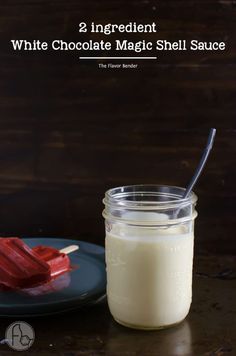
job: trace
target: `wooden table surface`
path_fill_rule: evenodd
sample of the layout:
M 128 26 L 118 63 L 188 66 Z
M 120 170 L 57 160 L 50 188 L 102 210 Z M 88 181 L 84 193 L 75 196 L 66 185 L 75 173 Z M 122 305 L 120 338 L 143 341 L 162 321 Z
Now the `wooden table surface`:
M 31 324 L 35 330 L 36 338 L 32 348 L 23 354 L 35 356 L 49 356 L 53 355 L 66 356 L 89 355 L 131 356 L 135 355 L 152 356 L 189 356 L 193 355 L 200 356 L 232 356 L 236 355 L 236 271 L 235 266 L 236 256 L 226 256 L 222 257 L 216 256 L 202 256 L 195 259 L 193 287 L 193 301 L 190 312 L 185 321 L 175 327 L 159 331 L 139 331 L 126 328 L 117 324 L 110 315 L 106 301 L 98 305 L 92 306 L 59 316 L 23 319 Z M 5 329 L 14 319 L 0 319 L 0 337 L 4 338 Z M 0 345 L 0 356 L 9 356 L 13 354 L 6 345 Z

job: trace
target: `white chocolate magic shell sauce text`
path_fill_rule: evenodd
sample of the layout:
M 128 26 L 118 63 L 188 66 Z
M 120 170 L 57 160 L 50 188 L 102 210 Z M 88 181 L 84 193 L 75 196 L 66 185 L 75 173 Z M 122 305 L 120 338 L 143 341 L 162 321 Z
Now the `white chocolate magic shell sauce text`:
M 191 193 L 188 198 L 182 198 L 185 189 L 177 187 L 165 186 L 138 185 L 136 186 L 126 186 L 112 189 L 106 192 L 104 201 L 105 207 L 103 214 L 105 218 L 106 232 L 106 241 L 107 293 L 109 309 L 115 320 L 121 324 L 134 328 L 149 329 L 155 329 L 167 327 L 178 323 L 184 319 L 189 311 L 192 298 L 192 278 L 194 231 L 194 220 L 197 215 L 195 208 L 197 198 L 195 194 Z

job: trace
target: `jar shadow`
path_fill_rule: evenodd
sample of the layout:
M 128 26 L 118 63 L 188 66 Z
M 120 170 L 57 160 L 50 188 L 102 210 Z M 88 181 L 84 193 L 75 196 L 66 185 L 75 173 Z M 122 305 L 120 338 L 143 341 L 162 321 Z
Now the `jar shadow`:
M 112 320 L 109 327 L 107 343 L 105 349 L 108 355 L 116 354 L 118 355 L 126 353 L 127 354 L 154 355 L 187 355 L 192 354 L 192 335 L 190 326 L 188 320 L 185 320 L 174 327 L 155 331 L 146 331 L 130 329 L 122 326 Z

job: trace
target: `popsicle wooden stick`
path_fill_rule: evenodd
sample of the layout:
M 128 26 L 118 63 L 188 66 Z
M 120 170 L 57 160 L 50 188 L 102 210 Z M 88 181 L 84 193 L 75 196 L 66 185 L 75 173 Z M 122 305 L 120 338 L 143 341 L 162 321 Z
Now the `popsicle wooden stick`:
M 64 248 L 60 250 L 60 254 L 61 253 L 69 254 L 79 249 L 79 246 L 77 245 L 71 245 L 69 246 Z

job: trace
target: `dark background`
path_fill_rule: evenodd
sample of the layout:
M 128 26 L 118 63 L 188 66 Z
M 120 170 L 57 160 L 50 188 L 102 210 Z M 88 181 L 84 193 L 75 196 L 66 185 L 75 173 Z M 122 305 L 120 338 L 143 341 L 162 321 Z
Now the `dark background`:
M 195 191 L 199 198 L 198 207 L 199 215 L 196 225 L 196 252 L 201 253 L 236 253 L 235 223 L 236 203 L 235 177 L 236 127 L 235 123 L 236 105 L 235 97 L 236 91 L 236 33 L 236 10 L 235 1 L 226 0 L 146 1 L 83 1 L 65 0 L 53 1 L 7 0 L 0 4 L 0 235 L 72 237 L 103 244 L 104 232 L 101 201 L 107 189 L 115 186 L 139 183 L 153 183 L 186 186 L 200 158 L 210 127 L 216 127 L 218 131 L 214 149 L 204 173 Z M 37 39 L 44 40 L 61 39 L 78 41 L 82 39 L 77 29 L 80 21 L 103 23 L 158 22 L 158 33 L 145 36 L 146 40 L 165 39 L 173 40 L 188 39 L 227 41 L 226 52 L 179 52 L 159 53 L 157 61 L 140 61 L 138 70 L 98 70 L 98 62 L 78 61 L 79 53 L 13 52 L 10 39 Z M 93 34 L 90 39 L 103 39 L 103 35 Z M 137 39 L 144 38 L 141 33 L 132 38 Z M 113 41 L 115 36 L 104 38 Z

